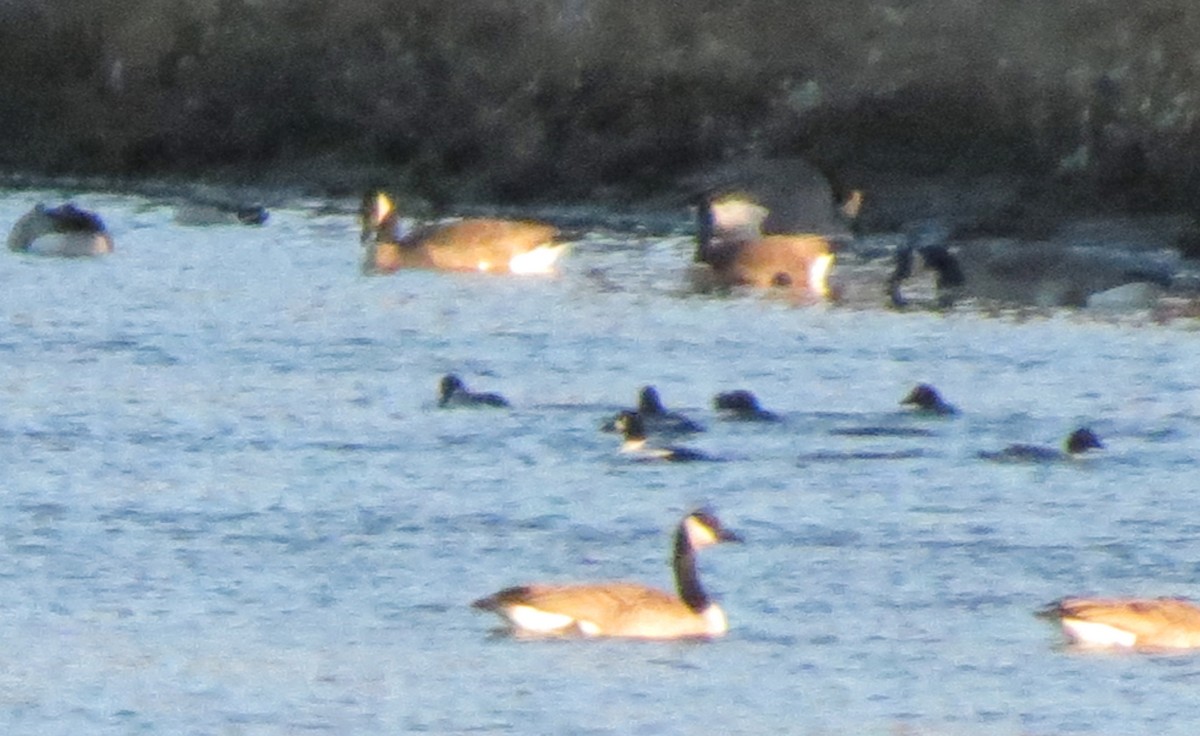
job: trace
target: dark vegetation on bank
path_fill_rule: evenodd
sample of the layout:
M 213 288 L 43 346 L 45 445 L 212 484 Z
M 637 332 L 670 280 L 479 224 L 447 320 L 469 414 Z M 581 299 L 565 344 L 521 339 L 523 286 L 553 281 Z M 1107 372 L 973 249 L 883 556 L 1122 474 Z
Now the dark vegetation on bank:
M 434 201 L 637 201 L 676 190 L 673 184 L 697 168 L 750 156 L 806 156 L 842 186 L 887 192 L 879 183 L 931 179 L 952 183 L 1007 176 L 1028 199 L 1052 189 L 1072 192 L 1067 199 L 1102 208 L 1200 210 L 1200 7 L 1191 0 L 837 0 L 29 0 L 0 2 L 0 128 L 6 132 L 0 170 L 51 175 L 88 174 L 130 178 L 204 178 L 259 185 L 298 185 L 333 194 L 349 194 L 380 181 Z

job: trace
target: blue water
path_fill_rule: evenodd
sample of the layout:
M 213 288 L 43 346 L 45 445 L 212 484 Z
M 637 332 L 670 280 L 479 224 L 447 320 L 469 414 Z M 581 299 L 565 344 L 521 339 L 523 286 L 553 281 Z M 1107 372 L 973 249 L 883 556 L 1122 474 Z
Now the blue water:
M 1200 434 L 1200 354 L 1193 320 L 1158 325 L 1143 315 L 1103 319 L 1068 311 L 1013 315 L 898 313 L 876 308 L 875 284 L 852 307 L 798 306 L 758 296 L 689 297 L 684 289 L 688 239 L 595 233 L 580 240 L 558 279 L 530 280 L 414 272 L 362 277 L 354 218 L 301 201 L 275 210 L 265 228 L 174 226 L 169 205 L 132 197 L 94 194 L 75 198 L 107 217 L 118 252 L 98 261 L 69 261 L 4 254 L 0 275 L 0 539 L 6 563 L 0 572 L 0 722 L 5 733 L 74 734 L 515 733 L 578 734 L 1194 734 L 1200 726 L 1198 657 L 1074 654 L 1033 610 L 1066 593 L 1189 595 L 1200 589 L 1200 530 L 1195 501 Z M 496 621 L 469 608 L 470 600 L 518 582 L 627 578 L 669 587 L 668 532 L 685 511 L 707 503 L 748 542 L 705 552 L 704 580 L 729 613 L 730 635 L 709 643 L 515 641 L 490 635 Z M 727 462 L 672 466 L 625 462 L 598 425 L 648 383 L 710 430 L 687 441 Z M 1109 446 L 1087 462 L 1032 466 L 987 464 L 974 453 L 1022 440 L 1054 444 L 1086 422 Z M 438 411 L 435 384 L 446 371 L 512 400 L 512 411 Z M 721 423 L 707 407 L 716 391 L 747 387 L 787 420 L 777 425 Z M 903 415 L 896 402 L 918 381 L 931 381 L 965 413 L 947 421 Z M 10 192 L 0 197 L 3 227 L 39 199 L 58 201 L 57 193 Z M 854 437 L 863 426 L 898 430 Z

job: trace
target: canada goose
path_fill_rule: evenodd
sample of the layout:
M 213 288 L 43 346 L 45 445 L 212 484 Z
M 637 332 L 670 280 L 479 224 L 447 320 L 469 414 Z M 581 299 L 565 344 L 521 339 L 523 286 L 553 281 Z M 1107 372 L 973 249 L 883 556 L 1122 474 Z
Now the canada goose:
M 113 252 L 113 240 L 100 217 L 94 213 L 77 207 L 70 202 L 51 209 L 40 203 L 16 221 L 10 232 L 7 243 L 11 251 L 35 254 L 68 257 L 80 257 L 107 254 Z
M 1066 598 L 1055 602 L 1038 612 L 1039 616 L 1058 621 L 1069 642 L 1082 647 L 1107 648 L 1174 649 L 1200 648 L 1200 607 L 1184 599 L 1166 597 L 1147 599 L 1106 599 Z
M 632 582 L 606 582 L 590 584 L 532 584 L 508 588 L 471 603 L 474 608 L 495 613 L 503 618 L 510 632 L 519 635 L 572 635 L 588 637 L 619 637 L 645 639 L 673 639 L 689 637 L 712 637 L 724 634 L 728 628 L 726 616 L 720 607 L 708 597 L 700 582 L 695 557 L 700 549 L 723 542 L 741 542 L 740 537 L 725 528 L 715 516 L 705 511 L 696 511 L 687 515 L 678 525 L 673 542 L 673 567 L 678 595 Z
M 833 185 L 828 175 L 812 162 L 800 157 L 751 158 L 733 160 L 687 177 L 683 183 L 691 192 L 714 192 L 739 193 L 741 200 L 755 203 L 762 211 L 758 230 L 762 234 L 812 233 L 836 239 L 851 238 L 851 225 L 858 215 L 863 201 L 861 191 L 845 191 Z
M 693 433 L 704 431 L 704 426 L 678 412 L 669 411 L 665 408 L 655 387 L 648 384 L 640 390 L 638 405 L 636 410 L 647 432 L 660 435 L 673 435 Z M 607 432 L 620 431 L 616 424 L 617 420 L 626 412 L 622 412 L 604 423 L 600 429 Z
M 475 218 L 409 226 L 398 216 L 391 200 L 383 192 L 372 192 L 364 198 L 361 214 L 362 224 L 361 241 L 365 249 L 364 271 L 371 273 L 390 273 L 403 268 L 420 268 L 459 271 L 524 274 L 544 274 L 553 272 L 555 263 L 566 249 L 566 244 L 554 242 L 558 231 L 552 226 L 540 223 L 486 218 Z
M 817 234 L 769 235 L 759 234 L 766 211 L 751 202 L 736 200 L 739 195 L 723 198 L 703 197 L 697 207 L 697 245 L 693 260 L 708 266 L 715 281 L 726 286 L 785 287 L 807 292 L 818 298 L 828 298 L 831 294 L 829 278 L 835 259 L 833 244 L 826 237 Z
M 888 292 L 893 306 L 902 307 L 908 303 L 901 291 L 902 284 L 921 266 L 933 272 L 937 304 L 946 308 L 963 297 L 975 297 L 1016 304 L 1047 307 L 1065 306 L 1084 307 L 1095 302 L 1113 303 L 1101 294 L 1132 283 L 1148 284 L 1161 289 L 1172 284 L 1172 270 L 1168 264 L 1145 256 L 1104 247 L 1069 246 L 1051 242 L 1022 242 L 1000 239 L 965 243 L 951 251 L 941 240 L 944 229 L 916 229 L 909 237 L 909 241 L 896 252 L 893 271 L 888 281 Z
M 899 403 L 903 405 L 910 405 L 915 407 L 915 411 L 924 414 L 944 416 L 950 416 L 958 413 L 958 409 L 945 401 L 934 387 L 928 384 L 919 384 Z
M 1065 460 L 1077 457 L 1091 449 L 1102 449 L 1104 445 L 1096 434 L 1088 428 L 1082 427 L 1072 432 L 1065 441 L 1063 450 L 1036 445 L 1022 444 L 1013 444 L 999 451 L 984 451 L 978 453 L 979 457 L 990 460 L 1002 462 L 1051 462 Z
M 615 427 L 625 437 L 619 452 L 638 460 L 679 462 L 710 461 L 715 459 L 702 452 L 690 448 L 678 446 L 658 446 L 649 444 L 646 430 L 642 418 L 638 412 L 625 410 L 621 412 L 614 421 Z
M 269 211 L 263 206 L 210 201 L 189 201 L 176 205 L 174 216 L 175 223 L 183 226 L 247 225 L 255 226 L 265 224 L 269 217 Z
M 722 413 L 723 417 L 731 420 L 776 422 L 782 420 L 778 415 L 761 407 L 756 396 L 749 390 L 738 390 L 719 393 L 714 397 L 713 404 L 715 409 Z
M 438 406 L 442 408 L 477 407 L 509 407 L 509 402 L 502 396 L 495 393 L 479 393 L 469 391 L 461 379 L 456 374 L 447 374 L 440 380 Z

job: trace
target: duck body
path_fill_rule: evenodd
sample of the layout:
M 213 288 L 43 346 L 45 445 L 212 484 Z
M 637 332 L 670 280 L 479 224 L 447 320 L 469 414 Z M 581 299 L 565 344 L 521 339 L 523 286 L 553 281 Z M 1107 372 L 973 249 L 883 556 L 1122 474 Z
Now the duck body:
M 1177 598 L 1127 599 L 1100 599 L 1070 597 L 1052 603 L 1038 614 L 1058 622 L 1069 643 L 1086 648 L 1161 649 L 1200 649 L 1200 607 L 1189 601 Z
M 720 393 L 714 397 L 713 406 L 724 418 L 735 421 L 778 422 L 782 420 L 779 415 L 762 408 L 756 396 L 751 391 L 739 389 Z
M 473 602 L 473 608 L 494 613 L 503 619 L 510 634 L 527 636 L 618 637 L 640 639 L 671 639 L 720 636 L 728 630 L 728 622 L 723 610 L 709 598 L 700 582 L 696 564 L 696 554 L 700 549 L 720 543 L 741 541 L 739 537 L 725 529 L 711 513 L 700 511 L 687 515 L 679 524 L 674 534 L 672 565 L 675 575 L 677 595 L 637 583 L 620 581 L 585 584 L 530 584 L 511 587 Z
M 1132 284 L 1141 284 L 1161 290 L 1171 287 L 1174 270 L 1166 263 L 1144 255 L 1098 246 L 1074 246 L 1044 241 L 1030 242 L 1008 240 L 974 241 L 952 249 L 943 243 L 923 243 L 920 236 L 897 251 L 894 269 L 887 285 L 893 306 L 902 307 L 908 303 L 901 292 L 902 283 L 921 269 L 933 272 L 936 298 L 939 305 L 946 308 L 962 298 L 977 298 L 1019 305 L 1046 307 L 1079 307 L 1112 302 L 1104 294 Z
M 365 249 L 364 270 L 370 273 L 388 273 L 410 268 L 491 273 L 534 274 L 552 273 L 556 263 L 567 247 L 555 241 L 557 228 L 543 223 L 486 218 L 472 218 L 419 225 L 409 227 L 398 217 L 390 200 L 380 192 L 364 199 L 362 243 Z
M 647 461 L 688 462 L 716 460 L 711 456 L 694 449 L 675 445 L 656 445 L 649 442 L 643 420 L 638 412 L 622 411 L 614 421 L 616 430 L 623 433 L 624 439 L 620 450 L 622 454 L 633 459 Z
M 488 407 L 505 408 L 510 406 L 509 402 L 502 396 L 495 393 L 475 392 L 469 391 L 461 379 L 456 374 L 448 374 L 440 380 L 438 406 L 442 408 L 484 408 Z
M 1092 449 L 1102 449 L 1104 445 L 1097 435 L 1088 428 L 1079 428 L 1069 435 L 1062 450 L 1038 445 L 1024 444 L 1013 444 L 999 451 L 986 451 L 978 453 L 981 458 L 999 462 L 1022 462 L 1041 463 L 1067 461 L 1078 457 Z
M 679 412 L 670 411 L 666 409 L 656 388 L 648 385 L 640 389 L 636 412 L 646 433 L 663 436 L 674 436 L 695 433 L 704 431 L 704 426 Z M 621 431 L 617 425 L 622 416 L 630 413 L 626 409 L 607 421 L 601 427 L 602 431 L 610 432 Z
M 100 217 L 94 213 L 77 207 L 70 202 L 51 209 L 40 203 L 16 221 L 10 232 L 7 242 L 10 251 L 40 255 L 66 257 L 83 257 L 103 255 L 113 252 L 113 240 Z
M 952 416 L 958 414 L 958 409 L 953 405 L 946 402 L 935 388 L 928 384 L 918 384 L 899 404 L 912 406 L 917 413 L 933 416 Z

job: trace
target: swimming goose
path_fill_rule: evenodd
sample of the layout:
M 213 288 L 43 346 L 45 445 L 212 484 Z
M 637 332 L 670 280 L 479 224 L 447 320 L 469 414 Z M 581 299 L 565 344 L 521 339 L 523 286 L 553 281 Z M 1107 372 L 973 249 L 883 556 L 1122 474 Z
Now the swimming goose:
M 805 292 L 819 298 L 828 298 L 831 294 L 829 276 L 834 264 L 834 246 L 826 237 L 816 234 L 761 234 L 762 223 L 768 214 L 765 208 L 744 199 L 742 195 L 735 194 L 722 197 L 703 197 L 697 207 L 697 245 L 693 259 L 710 267 L 712 279 L 723 286 L 786 287 Z
M 899 404 L 904 405 L 912 405 L 917 413 L 942 416 L 950 416 L 958 413 L 958 409 L 951 404 L 945 402 L 937 390 L 929 384 L 918 384 Z
M 1046 307 L 1066 306 L 1083 307 L 1095 302 L 1107 302 L 1104 293 L 1132 283 L 1148 284 L 1161 289 L 1172 285 L 1172 269 L 1168 264 L 1145 256 L 1104 247 L 1068 246 L 1050 242 L 1021 242 L 1006 240 L 978 241 L 965 244 L 952 251 L 940 239 L 944 232 L 935 228 L 916 230 L 896 253 L 893 272 L 888 281 L 888 292 L 893 306 L 902 307 L 908 304 L 901 291 L 901 285 L 921 267 L 933 272 L 936 299 L 939 306 L 948 307 L 961 298 L 975 297 L 1017 304 Z
M 1043 617 L 1058 621 L 1069 643 L 1083 647 L 1096 648 L 1182 649 L 1200 648 L 1200 607 L 1186 600 L 1177 598 L 1119 599 L 1064 598 L 1049 605 L 1037 614 Z
M 700 582 L 696 564 L 696 553 L 703 548 L 724 542 L 741 542 L 740 537 L 724 528 L 716 516 L 704 511 L 695 511 L 685 516 L 676 529 L 673 545 L 673 567 L 678 595 L 632 582 L 606 582 L 590 584 L 532 584 L 508 588 L 471 603 L 474 608 L 495 613 L 503 618 L 510 633 L 518 635 L 571 635 L 587 637 L 618 637 L 644 639 L 674 639 L 692 637 L 712 637 L 724 634 L 728 628 L 727 618 L 721 608 L 708 597 Z
M 361 214 L 362 226 L 361 241 L 365 249 L 364 271 L 371 273 L 390 273 L 403 268 L 418 268 L 495 273 L 531 274 L 552 273 L 556 262 L 566 248 L 566 244 L 554 242 L 558 231 L 552 226 L 542 223 L 485 218 L 474 218 L 410 226 L 399 217 L 391 200 L 383 192 L 372 192 L 364 198 Z
M 467 389 L 461 378 L 454 374 L 447 374 L 440 380 L 438 406 L 442 408 L 481 407 L 508 407 L 509 403 L 503 396 L 493 393 L 472 392 Z
M 40 203 L 16 221 L 10 232 L 7 243 L 11 251 L 35 254 L 68 257 L 80 257 L 107 254 L 113 252 L 113 240 L 100 217 L 94 213 L 77 207 L 70 202 L 51 209 Z
M 211 201 L 189 201 L 178 204 L 175 209 L 174 220 L 176 224 L 187 226 L 237 225 L 264 225 L 270 216 L 268 210 L 264 206 Z
M 749 158 L 730 161 L 715 168 L 710 168 L 685 178 L 683 184 L 693 192 L 722 192 L 740 194 L 736 199 L 753 203 L 763 211 L 759 221 L 758 234 L 813 233 L 837 239 L 851 238 L 851 224 L 858 216 L 863 201 L 861 192 L 835 187 L 826 173 L 819 167 L 801 157 Z
M 722 413 L 723 417 L 727 419 L 741 421 L 757 421 L 774 422 L 782 420 L 778 415 L 761 407 L 756 396 L 751 391 L 738 389 L 733 391 L 719 393 L 714 397 L 713 404 L 715 409 Z
M 690 448 L 678 446 L 661 446 L 649 444 L 646 430 L 642 418 L 638 412 L 622 411 L 614 421 L 615 429 L 622 433 L 624 438 L 619 452 L 638 460 L 679 462 L 710 461 L 715 459 L 702 452 Z
M 1064 450 L 1028 444 L 1013 444 L 999 451 L 984 451 L 977 454 L 982 458 L 1002 462 L 1051 462 L 1071 459 L 1079 456 L 1091 449 L 1102 449 L 1104 445 L 1096 434 L 1088 428 L 1082 427 L 1070 433 L 1064 444 Z
M 636 410 L 647 432 L 660 435 L 677 435 L 704 431 L 704 427 L 693 420 L 678 412 L 668 411 L 663 404 L 655 386 L 647 385 L 640 390 L 638 405 Z M 616 424 L 617 420 L 626 412 L 621 412 L 601 425 L 601 430 L 607 432 L 620 431 Z

